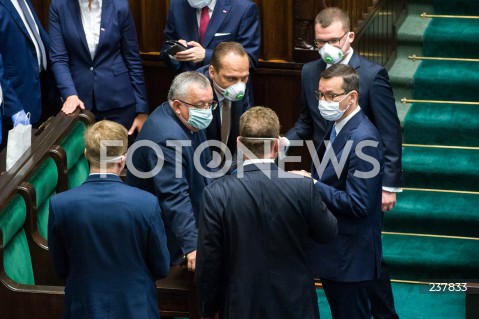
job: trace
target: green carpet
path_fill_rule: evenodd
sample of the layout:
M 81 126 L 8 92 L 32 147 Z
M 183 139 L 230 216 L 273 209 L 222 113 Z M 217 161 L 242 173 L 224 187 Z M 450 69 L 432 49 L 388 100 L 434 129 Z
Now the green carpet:
M 469 20 L 471 19 L 432 19 L 424 35 L 424 42 L 427 43 L 423 51 L 424 56 L 441 57 L 478 58 L 478 46 L 479 24 L 479 19 Z M 454 30 L 454 32 L 450 32 L 450 30 Z
M 416 319 L 420 318 L 431 319 L 461 319 L 465 318 L 465 294 L 460 292 L 456 293 L 445 293 L 447 292 L 434 293 L 427 291 L 431 286 L 425 285 L 392 282 L 392 287 L 395 298 L 395 307 L 401 319 Z M 317 289 L 318 302 L 321 319 L 330 319 L 332 318 L 325 294 L 322 289 Z
M 392 232 L 421 233 L 441 235 L 474 237 L 477 236 L 479 228 L 479 213 L 477 209 L 479 206 L 479 196 L 472 194 L 450 193 L 422 191 L 413 191 L 405 190 L 397 195 L 397 203 L 393 210 L 384 214 L 384 231 Z
M 382 238 L 383 242 L 383 256 L 389 267 L 390 274 L 393 279 L 425 281 L 450 280 L 470 281 L 479 282 L 479 276 L 477 260 L 479 260 L 479 240 L 473 239 L 451 238 L 405 235 L 403 234 L 383 234 Z
M 414 76 L 413 91 L 413 97 L 417 99 L 442 100 L 449 101 L 479 101 L 479 92 L 478 88 L 479 78 L 479 63 L 469 62 L 437 61 L 422 61 Z
M 471 105 L 419 103 L 413 103 L 406 117 L 407 128 L 404 132 L 404 143 L 413 144 L 444 145 L 469 146 L 479 146 L 479 118 L 478 114 L 479 106 Z
M 479 191 L 479 150 L 437 148 L 417 147 L 404 147 L 402 162 L 403 166 L 405 183 L 407 187 L 417 188 L 470 191 Z
M 434 13 L 437 14 L 460 15 L 479 15 L 479 9 L 478 0 L 433 0 L 434 8 Z
M 403 143 L 425 146 L 404 146 L 403 153 L 404 186 L 410 188 L 398 194 L 396 208 L 384 214 L 383 253 L 393 279 L 416 281 L 448 280 L 452 282 L 479 281 L 479 156 L 479 146 L 479 105 L 440 103 L 412 103 L 403 123 Z M 406 97 L 421 100 L 431 100 L 479 102 L 479 62 L 424 60 L 410 66 L 407 56 L 402 54 L 403 61 L 395 63 L 398 87 L 395 92 L 406 92 L 409 88 L 413 92 Z M 479 20 L 434 18 L 429 20 L 422 37 L 422 54 L 418 49 L 416 54 L 428 57 L 479 58 Z M 465 293 L 432 293 L 416 284 L 392 283 L 397 311 L 401 319 L 465 318 Z M 434 8 L 425 10 L 429 13 L 456 15 L 479 15 L 479 0 L 432 0 Z M 420 36 L 413 32 L 405 41 L 407 48 L 420 45 Z M 414 18 L 406 19 L 406 23 L 414 22 L 408 28 L 401 26 L 401 30 L 414 29 L 420 21 L 415 10 Z M 426 6 L 431 2 L 427 0 L 411 0 L 408 5 Z M 414 75 L 410 88 L 406 80 L 412 71 Z M 447 191 L 428 191 L 423 189 L 442 190 Z

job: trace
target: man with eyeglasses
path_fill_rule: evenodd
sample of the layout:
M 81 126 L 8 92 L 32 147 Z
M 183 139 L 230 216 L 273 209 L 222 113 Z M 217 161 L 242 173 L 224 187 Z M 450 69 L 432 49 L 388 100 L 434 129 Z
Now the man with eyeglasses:
M 396 202 L 396 192 L 401 192 L 402 180 L 402 169 L 401 160 L 402 148 L 401 129 L 395 105 L 395 101 L 387 72 L 383 67 L 359 56 L 351 46 L 355 36 L 350 27 L 350 21 L 347 13 L 338 8 L 331 7 L 323 10 L 318 14 L 315 20 L 315 42 L 321 59 L 305 64 L 301 73 L 302 81 L 301 108 L 299 117 L 293 128 L 289 130 L 283 139 L 283 145 L 289 146 L 290 141 L 312 139 L 317 148 L 324 139 L 328 121 L 320 113 L 318 109 L 318 101 L 315 97 L 314 92 L 317 88 L 321 72 L 332 65 L 340 63 L 349 65 L 357 71 L 360 79 L 359 96 L 359 104 L 363 112 L 376 127 L 381 136 L 384 149 L 385 164 L 382 188 L 382 212 L 392 210 Z M 385 264 L 383 264 L 383 270 L 377 282 L 377 292 L 376 297 L 372 299 L 372 309 L 374 318 L 398 318 L 395 309 L 389 275 Z
M 314 244 L 310 254 L 310 262 L 314 275 L 320 277 L 334 319 L 371 319 L 370 301 L 374 291 L 374 282 L 381 270 L 381 189 L 384 164 L 382 143 L 378 131 L 365 115 L 358 104 L 359 78 L 354 69 L 346 65 L 336 64 L 322 72 L 317 95 L 320 99 L 319 110 L 326 119 L 332 122 L 326 134 L 329 144 L 323 143 L 318 148 L 311 175 L 317 181 L 315 185 L 327 207 L 338 220 L 338 236 L 328 244 Z M 342 165 L 335 165 L 332 160 L 335 156 Z
M 237 145 L 237 138 L 239 135 L 239 123 L 241 115 L 252 106 L 247 92 L 247 85 L 249 78 L 249 61 L 247 53 L 241 44 L 236 42 L 222 42 L 214 50 L 211 60 L 211 64 L 198 69 L 197 72 L 201 73 L 210 79 L 212 87 L 214 88 L 214 97 L 218 102 L 219 107 L 213 111 L 213 118 L 212 122 L 206 129 L 206 133 L 208 140 L 212 140 L 219 141 L 225 145 L 234 157 L 232 160 L 235 162 L 235 156 Z M 216 163 L 223 163 L 231 158 L 225 158 L 223 150 L 212 147 L 213 157 L 218 156 Z
M 186 261 L 189 270 L 194 271 L 196 266 L 197 228 L 198 213 L 203 189 L 210 181 L 207 164 L 211 162 L 211 153 L 206 143 L 206 138 L 204 130 L 212 120 L 212 109 L 216 108 L 217 102 L 213 100 L 213 92 L 209 80 L 200 73 L 189 71 L 176 76 L 171 85 L 168 95 L 168 101 L 157 107 L 147 119 L 134 144 L 130 147 L 127 178 L 128 184 L 150 192 L 157 196 L 161 208 L 166 230 L 168 248 L 170 255 L 171 265 L 179 265 Z

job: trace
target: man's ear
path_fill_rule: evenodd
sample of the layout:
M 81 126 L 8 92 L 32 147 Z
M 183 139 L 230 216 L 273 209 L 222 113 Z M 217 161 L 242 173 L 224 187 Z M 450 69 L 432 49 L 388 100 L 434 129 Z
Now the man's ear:
M 212 67 L 214 66 L 210 64 L 209 67 L 209 76 L 211 80 L 212 78 L 212 81 L 215 77 L 216 72 L 214 67 Z
M 171 101 L 171 104 L 170 104 L 172 108 L 177 115 L 180 115 L 180 110 L 181 102 L 177 100 L 175 100 Z

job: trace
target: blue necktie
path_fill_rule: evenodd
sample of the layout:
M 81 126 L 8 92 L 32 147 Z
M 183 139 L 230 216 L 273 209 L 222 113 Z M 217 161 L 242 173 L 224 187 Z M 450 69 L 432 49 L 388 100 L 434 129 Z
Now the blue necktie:
M 337 134 L 335 129 L 335 125 L 334 125 L 331 132 L 330 137 L 330 143 L 331 145 L 334 141 L 334 138 L 335 140 Z
M 41 68 L 42 70 L 46 69 L 47 62 L 46 59 L 46 53 L 45 48 L 44 46 L 35 22 L 27 7 L 25 0 L 18 0 L 19 5 L 24 14 L 25 18 L 30 29 L 38 45 L 40 53 L 40 60 Z

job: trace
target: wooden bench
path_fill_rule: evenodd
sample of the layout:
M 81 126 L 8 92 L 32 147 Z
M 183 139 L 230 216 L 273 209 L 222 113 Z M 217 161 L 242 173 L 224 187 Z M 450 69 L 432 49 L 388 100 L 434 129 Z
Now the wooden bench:
M 6 233 L 15 232 L 14 241 L 10 235 L 2 239 L 0 250 L 1 265 L 0 278 L 0 309 L 6 309 L 7 318 L 61 318 L 64 294 L 63 284 L 54 274 L 50 256 L 48 250 L 47 232 L 48 218 L 48 204 L 50 197 L 57 193 L 80 185 L 88 175 L 88 164 L 83 155 L 83 132 L 86 126 L 94 121 L 93 115 L 87 111 L 76 111 L 73 115 L 67 116 L 60 113 L 55 117 L 48 120 L 32 137 L 32 146 L 8 172 L 4 171 L 5 154 L 0 154 L 0 168 L 2 172 L 0 176 L 0 231 L 3 227 L 1 222 L 4 211 L 9 211 L 14 208 L 20 213 L 14 227 L 5 221 Z M 193 274 L 180 267 L 173 267 L 168 277 L 157 282 L 158 301 L 162 316 L 187 316 L 198 319 Z M 4 253 L 7 265 L 12 256 L 7 252 L 15 246 L 19 246 L 18 242 L 22 244 L 17 252 L 24 257 L 21 267 L 24 271 L 24 276 L 11 275 L 11 271 L 4 269 Z

